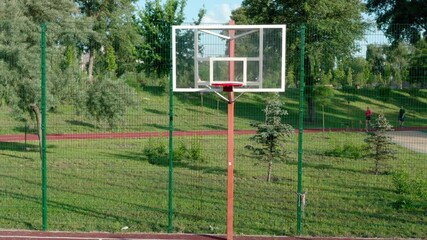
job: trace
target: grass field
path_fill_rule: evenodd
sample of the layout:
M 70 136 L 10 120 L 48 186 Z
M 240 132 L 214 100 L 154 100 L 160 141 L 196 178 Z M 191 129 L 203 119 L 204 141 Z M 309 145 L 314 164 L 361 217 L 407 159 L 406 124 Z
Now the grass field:
M 336 90 L 330 104 L 326 105 L 324 115 L 321 106 L 316 107 L 316 113 L 314 121 L 306 121 L 305 128 L 322 128 L 322 117 L 325 116 L 325 128 L 364 128 L 364 112 L 368 106 L 372 109 L 374 118 L 380 112 L 384 113 L 391 124 L 397 126 L 397 116 L 400 106 L 404 106 L 407 112 L 405 126 L 427 126 L 427 91 L 422 89 L 419 97 L 415 97 L 402 90 L 392 90 L 387 99 L 382 98 L 374 89 L 361 89 L 351 94 Z M 167 93 L 160 94 L 155 92 L 138 91 L 139 101 L 138 106 L 131 108 L 116 128 L 110 129 L 104 124 L 99 124 L 89 118 L 75 114 L 73 107 L 68 105 L 59 106 L 55 112 L 49 112 L 47 118 L 47 133 L 72 133 L 113 131 L 117 132 L 162 131 L 168 130 L 169 120 L 169 97 Z M 227 103 L 221 100 L 214 94 L 176 93 L 174 97 L 174 122 L 176 130 L 209 130 L 226 129 Z M 265 100 L 268 99 L 269 94 L 246 94 L 237 100 L 235 108 L 235 129 L 250 129 L 249 123 L 255 121 L 263 121 L 264 117 Z M 281 95 L 289 114 L 285 121 L 296 128 L 298 123 L 299 94 L 298 89 L 288 89 Z M 0 109 L 0 134 L 13 134 L 25 132 L 25 123 L 14 120 L 9 113 L 11 111 L 3 105 Z M 29 131 L 34 132 L 35 122 L 29 122 Z M 305 116 L 307 119 L 307 106 L 305 106 Z
M 167 145 L 167 139 L 119 139 L 56 141 L 48 141 L 48 166 L 49 230 L 118 232 L 125 225 L 133 232 L 165 232 L 167 228 L 168 210 L 168 166 L 151 164 L 143 153 L 145 148 L 154 142 Z M 416 237 L 421 238 L 426 236 L 427 208 L 425 198 L 407 208 L 395 208 L 402 196 L 398 194 L 392 180 L 393 172 L 400 171 L 410 172 L 410 178 L 426 179 L 427 156 L 396 146 L 398 160 L 390 160 L 388 174 L 376 175 L 372 174 L 373 161 L 364 157 L 332 156 L 326 153 L 347 144 L 361 150 L 366 133 L 329 133 L 306 134 L 304 144 L 304 189 L 307 193 L 307 203 L 303 215 L 303 235 L 326 236 L 393 237 Z M 270 184 L 265 181 L 267 166 L 250 156 L 244 146 L 249 143 L 248 136 L 236 136 L 235 209 L 235 234 L 296 235 L 297 144 L 296 137 L 289 144 L 290 153 L 286 162 L 273 164 L 274 181 Z M 196 145 L 202 149 L 202 158 L 197 161 L 190 159 L 177 163 L 174 169 L 174 232 L 225 233 L 226 223 L 226 151 L 226 138 L 222 136 L 175 137 L 175 144 Z M 0 228 L 13 229 L 41 229 L 41 189 L 40 162 L 35 141 L 26 145 L 22 143 L 0 143 L 0 155 L 3 166 L 0 170 Z

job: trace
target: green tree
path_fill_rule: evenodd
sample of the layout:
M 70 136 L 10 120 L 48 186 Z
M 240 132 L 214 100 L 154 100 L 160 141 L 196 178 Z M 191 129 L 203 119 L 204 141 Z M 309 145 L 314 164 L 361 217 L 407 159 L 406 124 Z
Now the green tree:
M 52 56 L 47 63 L 50 67 L 46 68 L 50 80 L 47 86 L 48 98 L 48 105 L 49 109 L 54 109 L 56 104 L 66 98 L 61 91 L 55 91 L 55 86 L 60 85 L 60 83 L 66 76 L 60 69 L 64 49 L 62 44 L 67 43 L 67 38 L 69 33 L 75 30 L 72 23 L 77 13 L 77 9 L 71 1 L 65 0 L 30 1 L 18 0 L 8 0 L 6 1 L 0 1 L 0 69 L 2 77 L 0 77 L 0 83 L 7 92 L 0 95 L 8 105 L 14 109 L 14 116 L 23 120 L 28 120 L 33 116 L 33 109 L 39 109 L 40 106 L 33 108 L 32 105 L 38 105 L 40 101 L 40 27 L 41 23 L 46 23 L 48 27 L 47 30 L 48 37 L 46 50 L 48 55 Z M 73 87 L 71 82 L 62 82 L 62 88 Z M 57 59 L 56 56 L 62 56 Z
M 106 122 L 111 128 L 115 127 L 122 118 L 126 112 L 127 108 L 137 105 L 137 99 L 135 90 L 122 81 L 113 81 L 109 79 L 102 79 L 90 85 L 83 99 L 85 102 L 87 113 L 99 123 Z
M 86 38 L 79 45 L 84 54 L 88 54 L 89 58 L 87 70 L 88 76 L 88 82 L 92 83 L 94 80 L 94 66 L 104 66 L 96 72 L 100 74 L 107 72 L 107 66 L 112 67 L 107 64 L 96 64 L 97 54 L 105 54 L 105 48 L 109 46 L 114 47 L 109 49 L 111 55 L 114 48 L 117 62 L 117 68 L 116 73 L 118 77 L 127 70 L 131 70 L 135 67 L 136 57 L 136 46 L 140 40 L 134 18 L 135 6 L 136 0 L 74 0 L 78 6 L 81 14 L 85 17 L 85 21 L 84 25 Z M 112 59 L 104 57 L 100 60 Z
M 423 88 L 427 88 L 427 41 L 426 39 L 422 39 L 415 45 L 415 49 L 414 53 L 410 55 L 410 65 L 408 75 L 409 75 L 408 80 L 413 84 L 415 84 Z
M 362 57 L 353 57 L 355 58 L 351 58 L 349 65 L 351 69 L 353 75 L 352 77 L 354 86 L 363 87 L 366 85 L 367 81 L 369 78 L 370 71 L 368 62 Z
M 306 70 L 306 78 L 308 109 L 309 121 L 314 121 L 316 116 L 315 107 L 315 100 L 313 96 L 314 87 L 319 81 L 319 77 L 317 74 L 323 71 L 327 72 L 334 69 L 336 62 L 349 57 L 350 55 L 358 49 L 354 41 L 360 39 L 363 35 L 366 24 L 362 20 L 361 13 L 363 9 L 362 1 L 358 0 L 341 1 L 329 0 L 320 0 L 316 1 L 304 0 L 300 1 L 290 0 L 273 1 L 255 0 L 244 0 L 241 7 L 232 12 L 232 18 L 239 24 L 287 24 L 289 29 L 288 35 L 297 34 L 297 30 L 301 24 L 307 24 L 306 51 L 306 56 L 305 60 Z M 295 37 L 287 38 L 290 48 L 298 48 L 299 39 Z M 299 59 L 296 57 L 291 57 L 290 60 Z
M 391 147 L 394 143 L 391 141 L 391 137 L 387 135 L 387 131 L 388 132 L 393 130 L 387 119 L 385 118 L 384 114 L 380 113 L 373 124 L 374 132 L 369 134 L 365 141 L 368 145 L 369 157 L 373 158 L 374 162 L 374 166 L 373 171 L 377 175 L 385 171 L 387 165 L 386 161 L 395 158 L 395 150 Z
M 367 47 L 366 55 L 366 59 L 368 62 L 371 68 L 370 72 L 374 75 L 380 75 L 378 74 L 384 75 L 386 62 L 386 56 L 384 52 L 384 50 L 385 46 L 376 44 L 369 44 Z
M 386 49 L 387 61 L 389 62 L 392 74 L 393 81 L 401 90 L 403 86 L 403 82 L 407 81 L 408 79 L 410 55 L 412 46 L 403 42 L 399 42 L 392 46 Z
M 418 1 L 392 0 L 367 0 L 367 9 L 376 17 L 376 21 L 380 29 L 384 31 L 386 36 L 394 42 L 407 41 L 414 43 L 419 40 L 422 32 L 426 33 L 427 29 L 427 1 L 422 0 Z
M 172 25 L 180 25 L 185 21 L 184 10 L 187 0 L 166 0 L 163 6 L 160 0 L 148 0 L 145 2 L 145 6 L 138 14 L 139 18 L 135 20 L 139 28 L 139 33 L 145 41 L 138 47 L 138 56 L 142 63 L 138 69 L 144 71 L 147 76 L 157 75 L 159 78 L 169 74 L 171 61 L 170 54 L 171 34 L 170 30 Z M 204 9 L 199 10 L 198 19 L 194 21 L 194 24 L 199 25 L 205 13 Z M 179 36 L 183 38 L 188 37 L 194 38 L 189 31 L 187 35 Z M 186 52 L 190 50 L 186 45 L 185 48 Z M 194 56 L 194 54 L 189 53 L 188 56 Z M 192 41 L 181 41 L 183 43 L 190 42 Z M 177 49 L 178 52 L 183 50 Z
M 283 105 L 279 98 L 279 94 L 275 94 L 273 98 L 267 102 L 266 108 L 264 109 L 265 115 L 265 123 L 251 123 L 251 126 L 257 128 L 256 134 L 250 138 L 257 145 L 247 145 L 246 148 L 252 151 L 260 160 L 268 163 L 267 181 L 270 182 L 272 174 L 272 170 L 273 162 L 283 161 L 286 153 L 286 148 L 285 144 L 287 139 L 291 137 L 294 133 L 294 128 L 290 125 L 282 122 L 284 116 L 288 115 L 287 111 L 283 109 Z

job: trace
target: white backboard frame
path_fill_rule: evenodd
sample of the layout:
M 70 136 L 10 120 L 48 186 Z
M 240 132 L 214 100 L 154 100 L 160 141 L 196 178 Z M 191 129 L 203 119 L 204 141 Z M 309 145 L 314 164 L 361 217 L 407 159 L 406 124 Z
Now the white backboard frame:
M 172 26 L 172 78 L 173 92 L 215 92 L 222 91 L 221 88 L 212 88 L 210 85 L 214 78 L 212 66 L 213 61 L 244 61 L 244 86 L 240 88 L 235 88 L 234 92 L 285 92 L 286 72 L 286 25 L 282 25 L 188 25 Z M 214 30 L 235 30 L 244 29 L 249 31 L 246 33 L 234 36 L 234 39 L 259 31 L 261 32 L 265 29 L 280 29 L 282 33 L 281 42 L 281 64 L 280 87 L 276 88 L 263 88 L 262 86 L 259 88 L 246 88 L 244 87 L 254 85 L 252 81 L 247 81 L 247 60 L 256 60 L 262 62 L 263 56 L 262 50 L 260 52 L 260 56 L 256 58 L 234 57 L 226 57 L 220 58 L 216 57 L 208 58 L 210 65 L 209 73 L 210 77 L 209 82 L 200 82 L 200 85 L 205 87 L 198 87 L 197 81 L 198 81 L 196 73 L 194 77 L 195 86 L 186 88 L 177 87 L 177 69 L 176 50 L 177 46 L 176 35 L 177 30 L 191 30 L 191 29 L 210 34 L 221 37 L 225 39 L 232 39 L 229 37 L 211 31 Z M 264 40 L 260 36 L 260 43 Z M 259 70 L 262 75 L 262 66 Z

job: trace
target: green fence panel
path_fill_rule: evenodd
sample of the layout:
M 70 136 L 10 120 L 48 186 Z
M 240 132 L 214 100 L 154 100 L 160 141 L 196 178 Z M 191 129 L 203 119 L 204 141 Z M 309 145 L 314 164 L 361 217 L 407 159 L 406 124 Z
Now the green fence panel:
M 48 230 L 73 231 L 140 232 L 184 232 L 202 234 L 225 234 L 227 197 L 227 103 L 212 93 L 173 93 L 171 112 L 169 81 L 170 57 L 168 40 L 153 48 L 168 32 L 169 26 L 159 23 L 160 35 L 146 35 L 131 41 L 117 28 L 100 35 L 94 34 L 94 23 L 76 21 L 47 22 L 46 40 L 47 140 L 47 200 Z M 302 182 L 305 204 L 301 205 L 301 233 L 297 228 L 298 174 L 298 133 L 285 144 L 288 153 L 284 161 L 273 163 L 271 183 L 266 181 L 268 165 L 258 159 L 246 148 L 255 132 L 250 123 L 265 121 L 265 107 L 272 94 L 262 93 L 243 94 L 235 103 L 235 205 L 234 226 L 235 234 L 258 235 L 346 236 L 367 237 L 404 237 L 421 238 L 426 236 L 426 162 L 427 96 L 425 76 L 425 39 L 421 38 L 417 43 L 392 43 L 379 31 L 371 29 L 344 50 L 336 48 L 337 36 L 329 35 L 307 24 L 306 29 L 304 78 L 306 82 L 303 102 L 299 100 L 301 70 L 300 26 L 289 25 L 287 29 L 286 91 L 279 96 L 288 114 L 282 120 L 298 130 L 301 102 L 304 115 L 304 133 L 302 159 Z M 0 229 L 42 229 L 42 176 L 37 122 L 31 104 L 41 102 L 40 82 L 40 23 L 18 19 L 2 20 L 0 24 L 0 177 Z M 374 152 L 366 140 L 379 133 L 376 124 L 384 124 L 382 115 L 395 129 L 384 136 L 394 144 L 384 145 L 394 151 L 394 158 L 383 159 L 389 152 Z M 170 120 L 173 120 L 173 176 L 170 180 L 169 141 Z M 373 113 L 367 128 L 365 111 L 369 107 Z M 398 121 L 401 107 L 405 110 L 404 121 Z M 152 63 L 146 54 L 155 52 Z M 171 180 L 174 192 L 169 196 Z

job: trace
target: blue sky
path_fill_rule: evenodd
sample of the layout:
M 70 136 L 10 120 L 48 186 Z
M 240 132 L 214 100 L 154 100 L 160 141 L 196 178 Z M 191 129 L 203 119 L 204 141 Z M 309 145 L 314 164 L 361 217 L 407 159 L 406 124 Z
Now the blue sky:
M 197 19 L 198 10 L 204 7 L 207 11 L 203 20 L 203 23 L 224 23 L 229 21 L 229 16 L 231 15 L 231 11 L 237 8 L 241 5 L 242 0 L 187 0 L 187 5 L 185 9 L 186 22 L 193 22 L 193 19 Z M 145 4 L 145 0 L 139 0 L 138 5 L 141 9 Z

